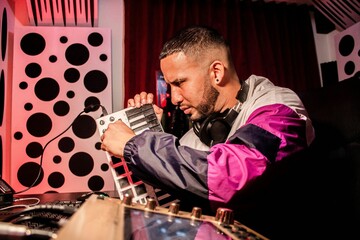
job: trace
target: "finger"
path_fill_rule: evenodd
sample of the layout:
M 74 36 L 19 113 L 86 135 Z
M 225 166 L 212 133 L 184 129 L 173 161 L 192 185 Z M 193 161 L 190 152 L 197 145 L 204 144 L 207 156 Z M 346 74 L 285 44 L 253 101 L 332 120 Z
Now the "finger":
M 104 141 L 106 129 L 102 131 L 104 132 L 103 133 L 100 137 L 101 142 L 103 142 Z
M 135 105 L 135 100 L 133 99 L 128 99 L 127 106 L 128 107 L 134 107 Z
M 145 92 L 141 92 L 140 95 L 140 99 L 141 105 L 143 105 L 147 103 L 147 98 L 148 94 Z
M 141 106 L 141 99 L 140 94 L 136 94 L 134 97 L 134 106 L 139 107 Z
M 104 144 L 101 144 L 101 150 L 106 151 L 106 148 Z
M 147 97 L 146 102 L 151 104 L 152 102 L 153 104 L 154 99 L 154 95 L 152 93 L 148 93 L 150 94 L 147 94 Z

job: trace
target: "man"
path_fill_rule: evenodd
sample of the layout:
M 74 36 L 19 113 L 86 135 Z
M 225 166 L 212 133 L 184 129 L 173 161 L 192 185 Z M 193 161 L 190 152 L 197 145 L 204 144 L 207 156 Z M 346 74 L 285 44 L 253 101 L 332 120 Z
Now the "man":
M 135 136 L 133 131 L 120 121 L 109 125 L 102 137 L 102 149 L 117 157 L 124 158 L 135 175 L 147 183 L 165 190 L 175 195 L 182 201 L 190 200 L 193 205 L 209 204 L 213 210 L 220 206 L 227 206 L 227 203 L 236 202 L 237 193 L 250 181 L 263 174 L 268 166 L 307 147 L 314 137 L 313 129 L 304 107 L 297 95 L 289 89 L 276 87 L 266 78 L 252 75 L 245 81 L 240 81 L 235 70 L 229 48 L 221 35 L 212 29 L 200 27 L 191 27 L 185 29 L 165 44 L 160 55 L 160 66 L 166 82 L 170 85 L 172 103 L 179 106 L 182 111 L 189 116 L 194 126 L 180 140 L 171 134 L 147 131 Z M 128 106 L 140 106 L 147 103 L 153 103 L 154 94 L 142 92 L 128 101 Z M 154 104 L 155 112 L 161 117 L 162 110 Z

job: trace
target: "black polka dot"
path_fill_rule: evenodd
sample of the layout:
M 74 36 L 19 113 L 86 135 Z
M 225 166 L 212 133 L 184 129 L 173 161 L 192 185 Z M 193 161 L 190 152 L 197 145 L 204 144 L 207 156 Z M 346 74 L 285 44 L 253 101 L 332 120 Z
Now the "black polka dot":
M 19 88 L 24 90 L 27 89 L 28 85 L 27 82 L 21 82 L 20 81 Z
M 16 132 L 14 133 L 14 137 L 17 141 L 18 140 L 22 139 L 23 135 L 21 132 Z
M 53 109 L 54 113 L 59 116 L 64 116 L 68 114 L 70 109 L 70 107 L 68 103 L 64 101 L 59 101 L 55 103 Z
M 353 61 L 349 61 L 345 64 L 344 68 L 344 72 L 348 75 L 349 75 L 349 76 L 353 74 L 355 70 L 355 63 Z
M 33 105 L 31 103 L 27 103 L 24 105 L 24 109 L 28 111 L 29 111 L 33 109 Z
M 29 33 L 24 36 L 23 36 L 21 40 L 20 45 L 21 48 L 24 53 L 33 56 L 38 55 L 44 51 L 46 43 L 45 40 L 40 34 L 36 33 Z
M 78 81 L 80 77 L 80 73 L 77 69 L 73 68 L 68 68 L 64 73 L 64 78 L 66 81 L 70 83 L 74 83 Z
M 26 124 L 27 130 L 30 134 L 36 137 L 42 137 L 48 134 L 52 128 L 52 123 L 51 118 L 47 115 L 43 113 L 35 113 L 29 117 Z
M 75 119 L 73 125 L 72 124 L 72 129 L 75 135 L 80 138 L 84 139 L 89 138 L 92 136 L 93 136 L 97 129 L 96 123 L 94 119 L 94 118 L 91 117 L 87 115 L 81 115 Z
M 26 148 L 26 152 L 27 156 L 28 156 L 32 158 L 36 158 L 40 156 L 41 156 L 42 152 L 43 152 L 43 148 L 41 144 L 37 142 L 32 142 L 28 144 Z
M 73 65 L 78 66 L 85 64 L 88 61 L 89 57 L 89 50 L 82 44 L 77 43 L 69 46 L 66 50 L 65 55 L 66 59 L 69 63 Z
M 97 97 L 91 96 L 89 97 L 85 100 L 84 107 L 91 106 L 89 105 L 99 106 L 95 109 L 98 109 L 100 106 L 100 101 Z
M 5 103 L 5 81 L 4 72 L 5 71 L 1 70 L 0 83 L 0 126 L 2 126 L 4 113 L 5 107 L 4 109 Z
M 52 190 L 48 190 L 50 191 L 46 191 L 43 193 L 59 193 L 59 192 Z
M 35 78 L 39 76 L 40 76 L 40 75 L 42 71 L 42 70 L 41 66 L 37 63 L 31 63 L 27 65 L 25 69 L 25 74 L 30 78 Z
M 3 8 L 2 22 L 1 27 L 1 38 L 0 36 L 1 42 L 1 56 L 3 61 L 5 61 L 6 53 L 8 47 L 7 42 L 8 29 L 7 14 L 7 8 Z
M 101 62 L 102 61 L 106 61 L 108 58 L 106 54 L 101 54 L 100 57 Z
M 51 55 L 49 58 L 49 60 L 51 63 L 55 63 L 57 61 L 57 57 L 55 55 Z
M 59 150 L 65 153 L 71 152 L 74 148 L 75 144 L 72 138 L 68 137 L 64 137 L 61 139 L 60 140 L 58 144 Z
M 100 191 L 104 186 L 104 181 L 102 177 L 100 176 L 93 176 L 89 179 L 88 183 L 88 187 L 93 191 Z
M 35 181 L 40 171 L 40 176 L 39 178 L 34 185 L 35 186 L 37 186 L 43 179 L 44 174 L 42 168 L 40 168 L 39 164 L 38 164 L 34 162 L 27 162 L 25 163 L 19 167 L 17 174 L 18 181 L 24 186 L 28 187 L 32 185 Z
M 70 99 L 74 98 L 75 94 L 73 90 L 72 92 L 71 90 L 67 92 L 67 97 Z
M 53 187 L 54 188 L 58 188 L 62 187 L 65 181 L 65 178 L 63 174 L 59 172 L 54 172 L 50 174 L 48 178 L 48 182 L 49 186 Z
M 91 156 L 87 153 L 83 152 L 79 152 L 77 153 L 76 153 L 72 156 L 71 157 L 69 161 L 69 168 L 72 173 L 77 176 L 85 176 L 89 174 L 90 174 L 93 169 L 94 165 L 94 161 Z
M 100 150 L 101 150 L 101 142 L 96 142 L 95 145 L 95 149 Z
M 63 44 L 68 42 L 68 38 L 66 36 L 62 36 L 61 38 L 60 36 L 60 42 L 63 43 Z
M 102 92 L 107 86 L 108 82 L 107 76 L 101 71 L 97 70 L 92 70 L 85 75 L 84 80 L 84 84 L 86 89 L 91 92 L 96 93 Z
M 51 78 L 42 78 L 36 83 L 35 88 L 35 95 L 41 100 L 46 101 L 50 101 L 54 99 L 58 96 L 60 89 L 59 85 L 56 80 L 55 80 Z
M 104 163 L 104 164 L 101 165 L 101 170 L 105 172 L 109 170 L 109 165 Z
M 61 163 L 62 158 L 60 157 L 62 156 L 56 155 L 53 157 L 53 162 L 57 164 Z
M 88 43 L 92 46 L 96 47 L 101 45 L 103 42 L 103 38 L 101 34 L 96 32 L 91 33 L 88 37 Z
M 346 36 L 342 37 L 339 43 L 339 53 L 343 56 L 347 56 L 351 54 L 354 49 L 355 43 L 353 36 L 349 35 L 344 35 Z

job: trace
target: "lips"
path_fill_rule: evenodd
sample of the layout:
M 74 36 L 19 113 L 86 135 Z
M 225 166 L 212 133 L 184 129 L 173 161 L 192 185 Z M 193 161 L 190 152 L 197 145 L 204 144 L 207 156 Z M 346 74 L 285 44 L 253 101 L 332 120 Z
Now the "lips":
M 191 108 L 185 106 L 181 106 L 180 108 L 186 115 L 190 114 L 191 110 Z

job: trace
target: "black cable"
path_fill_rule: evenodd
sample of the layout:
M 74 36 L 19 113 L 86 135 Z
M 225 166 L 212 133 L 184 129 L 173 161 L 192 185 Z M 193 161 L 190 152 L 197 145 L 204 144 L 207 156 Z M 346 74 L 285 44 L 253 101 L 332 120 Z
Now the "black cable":
M 56 234 L 50 231 L 44 230 L 34 229 L 30 229 L 25 226 L 17 225 L 16 224 L 0 222 L 0 239 L 8 240 L 15 239 L 30 239 L 43 240 L 54 239 L 58 236 Z
M 6 222 L 11 222 L 15 219 L 19 217 L 30 213 L 41 212 L 57 213 L 66 216 L 70 216 L 74 214 L 77 210 L 77 208 L 72 206 L 54 205 L 49 205 L 43 204 L 45 205 L 39 205 L 32 207 L 30 207 L 24 210 L 16 212 L 10 216 L 7 217 L 1 221 Z
M 26 223 L 30 222 L 33 224 L 42 225 L 42 227 L 35 227 L 38 229 L 44 228 L 59 229 L 62 227 L 62 224 L 60 220 L 55 218 L 51 218 L 47 216 L 43 216 L 39 215 L 30 216 L 24 215 L 26 216 L 21 216 L 10 222 L 13 224 L 21 225 L 25 225 L 26 227 Z
M 80 112 L 68 127 L 62 132 L 47 142 L 43 148 L 40 158 L 38 175 L 37 176 L 35 180 L 30 186 L 25 189 L 14 193 L 14 195 L 17 194 L 19 194 L 27 191 L 33 187 L 35 186 L 41 175 L 42 169 L 43 158 L 46 147 L 53 141 L 55 140 L 62 135 L 71 128 L 75 121 L 81 114 L 86 113 L 87 113 L 98 110 L 100 106 L 102 109 L 102 117 L 104 114 L 107 115 L 107 111 L 106 111 L 105 107 L 100 104 L 92 104 L 84 108 L 84 110 Z

